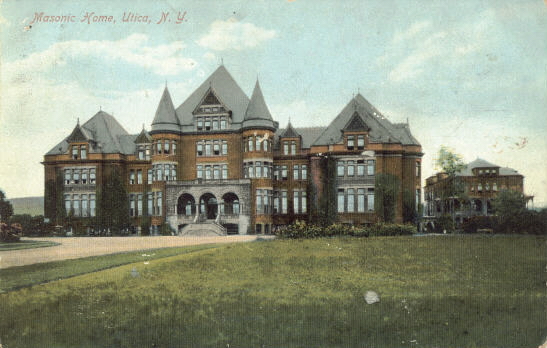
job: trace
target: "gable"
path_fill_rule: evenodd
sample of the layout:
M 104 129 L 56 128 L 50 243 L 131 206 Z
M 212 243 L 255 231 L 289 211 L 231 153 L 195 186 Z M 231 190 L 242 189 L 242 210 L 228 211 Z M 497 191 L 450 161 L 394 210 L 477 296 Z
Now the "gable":
M 84 142 L 89 140 L 87 136 L 83 133 L 83 131 L 79 125 L 77 125 L 74 129 L 73 131 L 66 140 L 68 142 Z
M 365 131 L 365 132 L 369 130 L 369 128 L 362 119 L 360 115 L 356 112 L 355 111 L 350 120 L 343 129 L 345 131 L 351 131 L 356 132 L 361 131 Z

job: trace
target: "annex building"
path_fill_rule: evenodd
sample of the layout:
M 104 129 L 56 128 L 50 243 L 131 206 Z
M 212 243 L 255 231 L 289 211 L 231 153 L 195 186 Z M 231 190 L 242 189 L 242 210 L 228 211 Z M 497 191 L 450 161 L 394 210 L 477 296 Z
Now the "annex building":
M 69 216 L 92 228 L 101 203 L 97 196 L 106 190 L 112 191 L 112 172 L 118 173 L 127 196 L 126 210 L 132 232 L 140 232 L 144 225 L 155 234 L 164 223 L 179 234 L 224 234 L 271 233 L 276 229 L 299 220 L 317 222 L 328 218 L 331 223 L 366 224 L 380 220 L 375 211 L 375 178 L 383 172 L 399 178 L 395 220 L 401 222 L 403 218 L 403 193 L 411 193 L 419 206 L 422 150 L 420 143 L 412 136 L 408 124 L 392 124 L 359 93 L 350 100 L 327 127 L 296 128 L 289 123 L 282 129 L 271 115 L 258 81 L 249 99 L 224 66 L 220 66 L 176 108 L 167 88 L 163 92 L 149 131 L 144 130 L 139 134 L 128 134 L 112 115 L 101 110 L 82 125 L 77 124 L 70 134 L 44 156 L 46 196 L 45 211 L 47 217 L 58 222 Z
M 445 173 L 438 173 L 427 178 L 424 193 L 426 212 L 427 216 L 439 217 L 453 211 L 456 223 L 460 223 L 471 216 L 484 216 L 493 215 L 492 200 L 503 190 L 509 190 L 524 193 L 524 176 L 516 170 L 511 168 L 498 166 L 483 159 L 478 158 L 467 164 L 465 168 L 455 173 L 454 181 Z M 460 192 L 454 197 L 446 192 Z M 527 200 L 532 200 L 533 196 L 526 196 Z

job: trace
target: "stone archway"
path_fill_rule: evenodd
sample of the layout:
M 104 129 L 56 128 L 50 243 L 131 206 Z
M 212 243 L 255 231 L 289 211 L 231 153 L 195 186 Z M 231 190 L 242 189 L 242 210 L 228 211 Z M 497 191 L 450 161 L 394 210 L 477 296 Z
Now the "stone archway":
M 196 212 L 196 206 L 194 197 L 190 194 L 189 193 L 185 193 L 179 196 L 177 203 L 177 215 L 192 216 L 194 216 Z
M 200 198 L 199 210 L 201 216 L 202 214 L 207 220 L 216 219 L 218 213 L 218 203 L 216 197 L 211 193 L 204 193 Z
M 225 193 L 222 197 L 223 203 L 223 213 L 227 215 L 239 215 L 240 211 L 240 204 L 238 196 L 235 193 L 231 192 L 227 192 L 229 193 Z

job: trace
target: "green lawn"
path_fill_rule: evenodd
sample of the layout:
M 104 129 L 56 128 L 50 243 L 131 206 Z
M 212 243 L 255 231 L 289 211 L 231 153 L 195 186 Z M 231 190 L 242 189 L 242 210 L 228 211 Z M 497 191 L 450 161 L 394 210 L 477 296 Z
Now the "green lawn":
M 279 240 L 229 245 L 153 260 L 146 264 L 142 261 L 71 278 L 0 294 L 0 338 L 4 347 L 331 347 L 536 347 L 545 341 L 547 333 L 547 238 L 532 236 L 440 236 L 436 237 L 350 238 L 307 240 Z M 380 302 L 368 305 L 363 296 L 370 289 L 380 294 Z
M 59 245 L 59 243 L 48 241 L 43 241 L 23 240 L 25 241 L 11 242 L 0 242 L 0 252 L 4 251 L 13 250 L 29 249 L 34 248 L 47 247 L 52 246 Z
M 166 257 L 202 250 L 215 247 L 215 245 L 196 245 L 198 246 L 167 248 L 113 254 L 109 255 L 89 257 L 72 260 L 59 261 L 14 267 L 4 269 L 0 269 L 0 293 L 29 286 L 67 278 L 75 276 L 98 271 L 123 265 L 140 261 L 144 262 Z

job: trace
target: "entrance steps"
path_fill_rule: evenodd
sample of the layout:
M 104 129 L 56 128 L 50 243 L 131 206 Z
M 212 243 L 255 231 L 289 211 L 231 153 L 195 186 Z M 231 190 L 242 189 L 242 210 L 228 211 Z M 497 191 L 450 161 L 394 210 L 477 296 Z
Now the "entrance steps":
M 180 236 L 222 236 L 227 235 L 227 231 L 224 227 L 217 223 L 213 221 L 208 222 L 191 223 L 183 227 L 179 233 Z

